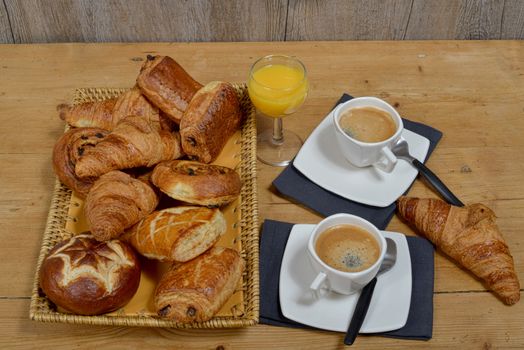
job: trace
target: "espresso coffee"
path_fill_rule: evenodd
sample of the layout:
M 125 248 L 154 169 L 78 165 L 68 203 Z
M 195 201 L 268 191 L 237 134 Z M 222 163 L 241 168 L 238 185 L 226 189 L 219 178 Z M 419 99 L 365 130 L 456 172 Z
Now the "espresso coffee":
M 382 109 L 374 107 L 355 107 L 343 112 L 339 120 L 339 124 L 343 131 L 349 136 L 359 141 L 371 143 L 380 142 L 388 139 L 395 134 L 397 127 L 396 123 L 388 112 Z
M 354 225 L 343 224 L 334 226 L 329 228 L 318 236 L 315 246 L 315 250 L 320 259 L 325 263 L 335 269 L 346 272 L 358 272 L 369 268 L 380 258 L 380 247 L 378 241 L 366 230 Z

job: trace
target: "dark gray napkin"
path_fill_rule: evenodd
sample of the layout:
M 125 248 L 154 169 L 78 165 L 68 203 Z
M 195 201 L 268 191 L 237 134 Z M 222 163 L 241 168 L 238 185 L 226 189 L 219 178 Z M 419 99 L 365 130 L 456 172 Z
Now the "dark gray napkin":
M 396 207 L 395 203 L 383 208 L 371 206 L 354 202 L 324 189 L 311 181 L 301 173 L 291 164 L 285 169 L 281 173 L 272 183 L 281 194 L 302 204 L 325 216 L 327 216 L 338 213 L 350 213 L 361 217 L 371 222 L 380 229 L 385 229 L 392 217 Z M 430 142 L 428 153 L 426 159 L 430 156 L 442 136 L 442 132 L 423 124 L 403 119 L 404 127 L 409 130 L 427 138 Z M 348 101 L 354 97 L 344 94 L 339 100 L 336 105 Z
M 403 328 L 391 332 L 377 333 L 375 335 L 407 339 L 429 340 L 432 336 L 433 314 L 434 257 L 434 249 L 431 243 L 424 238 L 407 236 L 411 259 L 412 269 L 412 293 L 410 309 L 407 322 Z M 260 243 L 260 322 L 269 325 L 302 328 L 311 328 L 283 317 L 280 307 L 279 296 L 279 278 L 282 259 L 287 241 L 294 224 L 270 220 L 265 220 L 262 227 Z

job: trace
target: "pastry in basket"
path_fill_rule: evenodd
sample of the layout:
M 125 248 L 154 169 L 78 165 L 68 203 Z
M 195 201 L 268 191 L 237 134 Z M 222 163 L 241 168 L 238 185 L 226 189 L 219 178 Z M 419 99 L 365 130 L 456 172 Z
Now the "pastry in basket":
M 238 197 L 242 186 L 240 177 L 235 170 L 221 166 L 201 163 L 193 161 L 179 160 L 174 160 L 160 163 L 156 166 L 152 175 L 151 180 L 155 186 L 172 198 L 183 201 L 188 203 L 212 207 L 221 206 L 229 203 Z
M 192 259 L 201 254 L 215 244 L 226 231 L 226 221 L 224 215 L 217 209 L 211 209 L 203 207 L 181 206 L 153 212 L 130 229 L 122 238 L 129 243 L 142 255 L 149 258 L 164 261 L 184 262 Z
M 110 240 L 119 236 L 128 228 L 135 224 L 153 211 L 158 204 L 159 198 L 151 186 L 145 182 L 134 178 L 127 174 L 120 171 L 112 171 L 101 176 L 94 184 L 87 196 L 84 210 L 87 223 L 92 234 L 97 240 L 102 241 Z
M 170 57 L 166 56 L 152 56 L 148 55 L 146 60 L 137 79 L 137 84 L 140 88 L 143 94 L 156 106 L 175 122 L 179 123 L 185 110 L 194 95 L 202 86 L 201 84 L 196 81 L 174 60 Z
M 120 95 L 119 97 L 100 101 L 87 102 L 71 106 L 63 104 L 58 106 L 60 118 L 67 122 L 69 125 L 77 127 L 98 127 L 107 130 L 113 130 L 120 120 L 130 115 L 135 115 L 143 117 L 159 127 L 159 110 L 150 104 L 136 86 Z
M 44 259 L 40 269 L 39 279 L 41 288 L 50 300 L 67 311 L 82 315 L 95 315 L 109 312 L 117 309 L 127 304 L 137 291 L 140 280 L 140 267 L 138 259 L 132 249 L 126 243 L 116 240 L 104 242 L 99 242 L 90 236 L 83 234 L 59 243 L 54 247 Z
M 182 156 L 182 152 L 180 144 L 180 137 L 178 133 L 159 130 L 142 117 L 134 116 L 128 116 L 122 120 L 110 134 L 101 142 L 94 147 L 86 151 L 76 164 L 75 171 L 79 177 L 96 177 L 106 173 L 112 170 L 130 168 L 143 166 L 150 167 L 162 161 L 176 159 Z
M 236 131 L 240 129 L 243 119 L 236 91 L 232 85 L 228 83 L 215 81 L 207 84 L 195 94 L 182 118 L 180 125 L 180 132 L 182 140 L 182 147 L 185 153 L 192 159 L 205 163 L 209 163 L 216 159 L 219 154 L 228 140 Z
M 487 286 L 499 296 L 505 304 L 513 305 L 520 300 L 520 287 L 513 260 L 507 245 L 495 222 L 495 215 L 491 209 L 481 204 L 474 204 L 463 207 L 456 207 L 438 199 L 423 199 L 407 197 L 401 197 L 398 201 L 398 209 L 401 216 L 445 253 L 485 282 Z
M 107 136 L 108 132 L 99 128 L 76 128 L 68 131 L 61 136 L 54 146 L 52 158 L 53 162 L 53 166 L 55 173 L 61 182 L 69 188 L 77 193 L 79 197 L 84 199 L 97 177 L 91 177 L 79 178 L 75 173 L 75 165 L 80 157 L 83 155 L 86 150 L 93 147 Z
M 185 263 L 173 265 L 169 271 L 162 277 L 156 289 L 154 298 L 155 308 L 159 316 L 168 318 L 182 323 L 207 321 L 212 318 L 232 295 L 242 275 L 244 263 L 238 252 L 232 249 L 220 247 L 213 247 L 198 257 Z

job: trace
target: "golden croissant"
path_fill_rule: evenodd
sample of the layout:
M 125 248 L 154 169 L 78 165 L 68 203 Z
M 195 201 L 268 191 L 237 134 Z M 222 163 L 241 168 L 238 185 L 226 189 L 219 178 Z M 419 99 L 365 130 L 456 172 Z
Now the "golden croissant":
M 137 116 L 130 116 L 123 119 L 109 135 L 95 146 L 87 150 L 81 158 L 76 162 L 75 171 L 78 177 L 85 177 L 100 176 L 112 170 L 131 168 L 143 166 L 150 167 L 162 161 L 176 159 L 182 156 L 182 152 L 180 142 L 180 137 L 178 133 L 158 129 L 145 119 Z
M 507 245 L 495 222 L 495 214 L 491 209 L 481 204 L 474 204 L 463 207 L 452 206 L 439 199 L 423 199 L 408 197 L 401 197 L 398 201 L 398 210 L 401 217 L 414 226 L 421 233 L 445 253 L 485 282 L 488 287 L 500 297 L 503 302 L 509 305 L 517 303 L 520 298 L 520 287 L 513 260 Z
M 91 232 L 96 239 L 100 241 L 106 241 L 118 237 L 126 229 L 138 222 L 152 212 L 158 204 L 159 199 L 157 194 L 150 185 L 143 181 L 136 179 L 125 173 L 120 171 L 111 171 L 98 179 L 94 184 L 87 196 L 85 206 L 85 216 Z
M 59 112 L 60 117 L 70 125 L 76 127 L 96 127 L 111 131 L 124 118 L 130 115 L 140 116 L 160 127 L 159 121 L 160 117 L 158 108 L 154 107 L 142 94 L 138 88 L 134 87 L 120 95 L 119 97 L 100 101 L 87 102 L 72 106 L 62 104 L 57 107 Z

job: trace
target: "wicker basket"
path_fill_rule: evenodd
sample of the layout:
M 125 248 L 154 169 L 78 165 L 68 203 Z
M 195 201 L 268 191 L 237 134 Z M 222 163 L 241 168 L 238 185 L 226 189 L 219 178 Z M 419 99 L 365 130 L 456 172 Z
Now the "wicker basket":
M 205 322 L 197 323 L 179 323 L 148 314 L 127 314 L 120 312 L 98 316 L 85 316 L 70 314 L 58 311 L 42 292 L 39 287 L 38 277 L 43 259 L 54 245 L 63 240 L 70 237 L 72 233 L 65 229 L 70 218 L 70 207 L 78 204 L 73 201 L 72 192 L 57 180 L 56 181 L 34 280 L 30 309 L 30 319 L 45 322 L 58 322 L 79 324 L 127 326 L 190 328 L 226 328 L 251 326 L 258 322 L 259 314 L 258 219 L 256 176 L 256 129 L 254 109 L 247 94 L 246 86 L 242 84 L 234 84 L 246 119 L 240 134 L 240 159 L 237 169 L 241 176 L 243 186 L 238 203 L 239 215 L 239 232 L 240 242 L 236 244 L 246 263 L 246 267 L 239 287 L 241 291 L 240 305 Z M 76 89 L 73 104 L 115 97 L 122 93 L 125 89 L 86 88 Z

